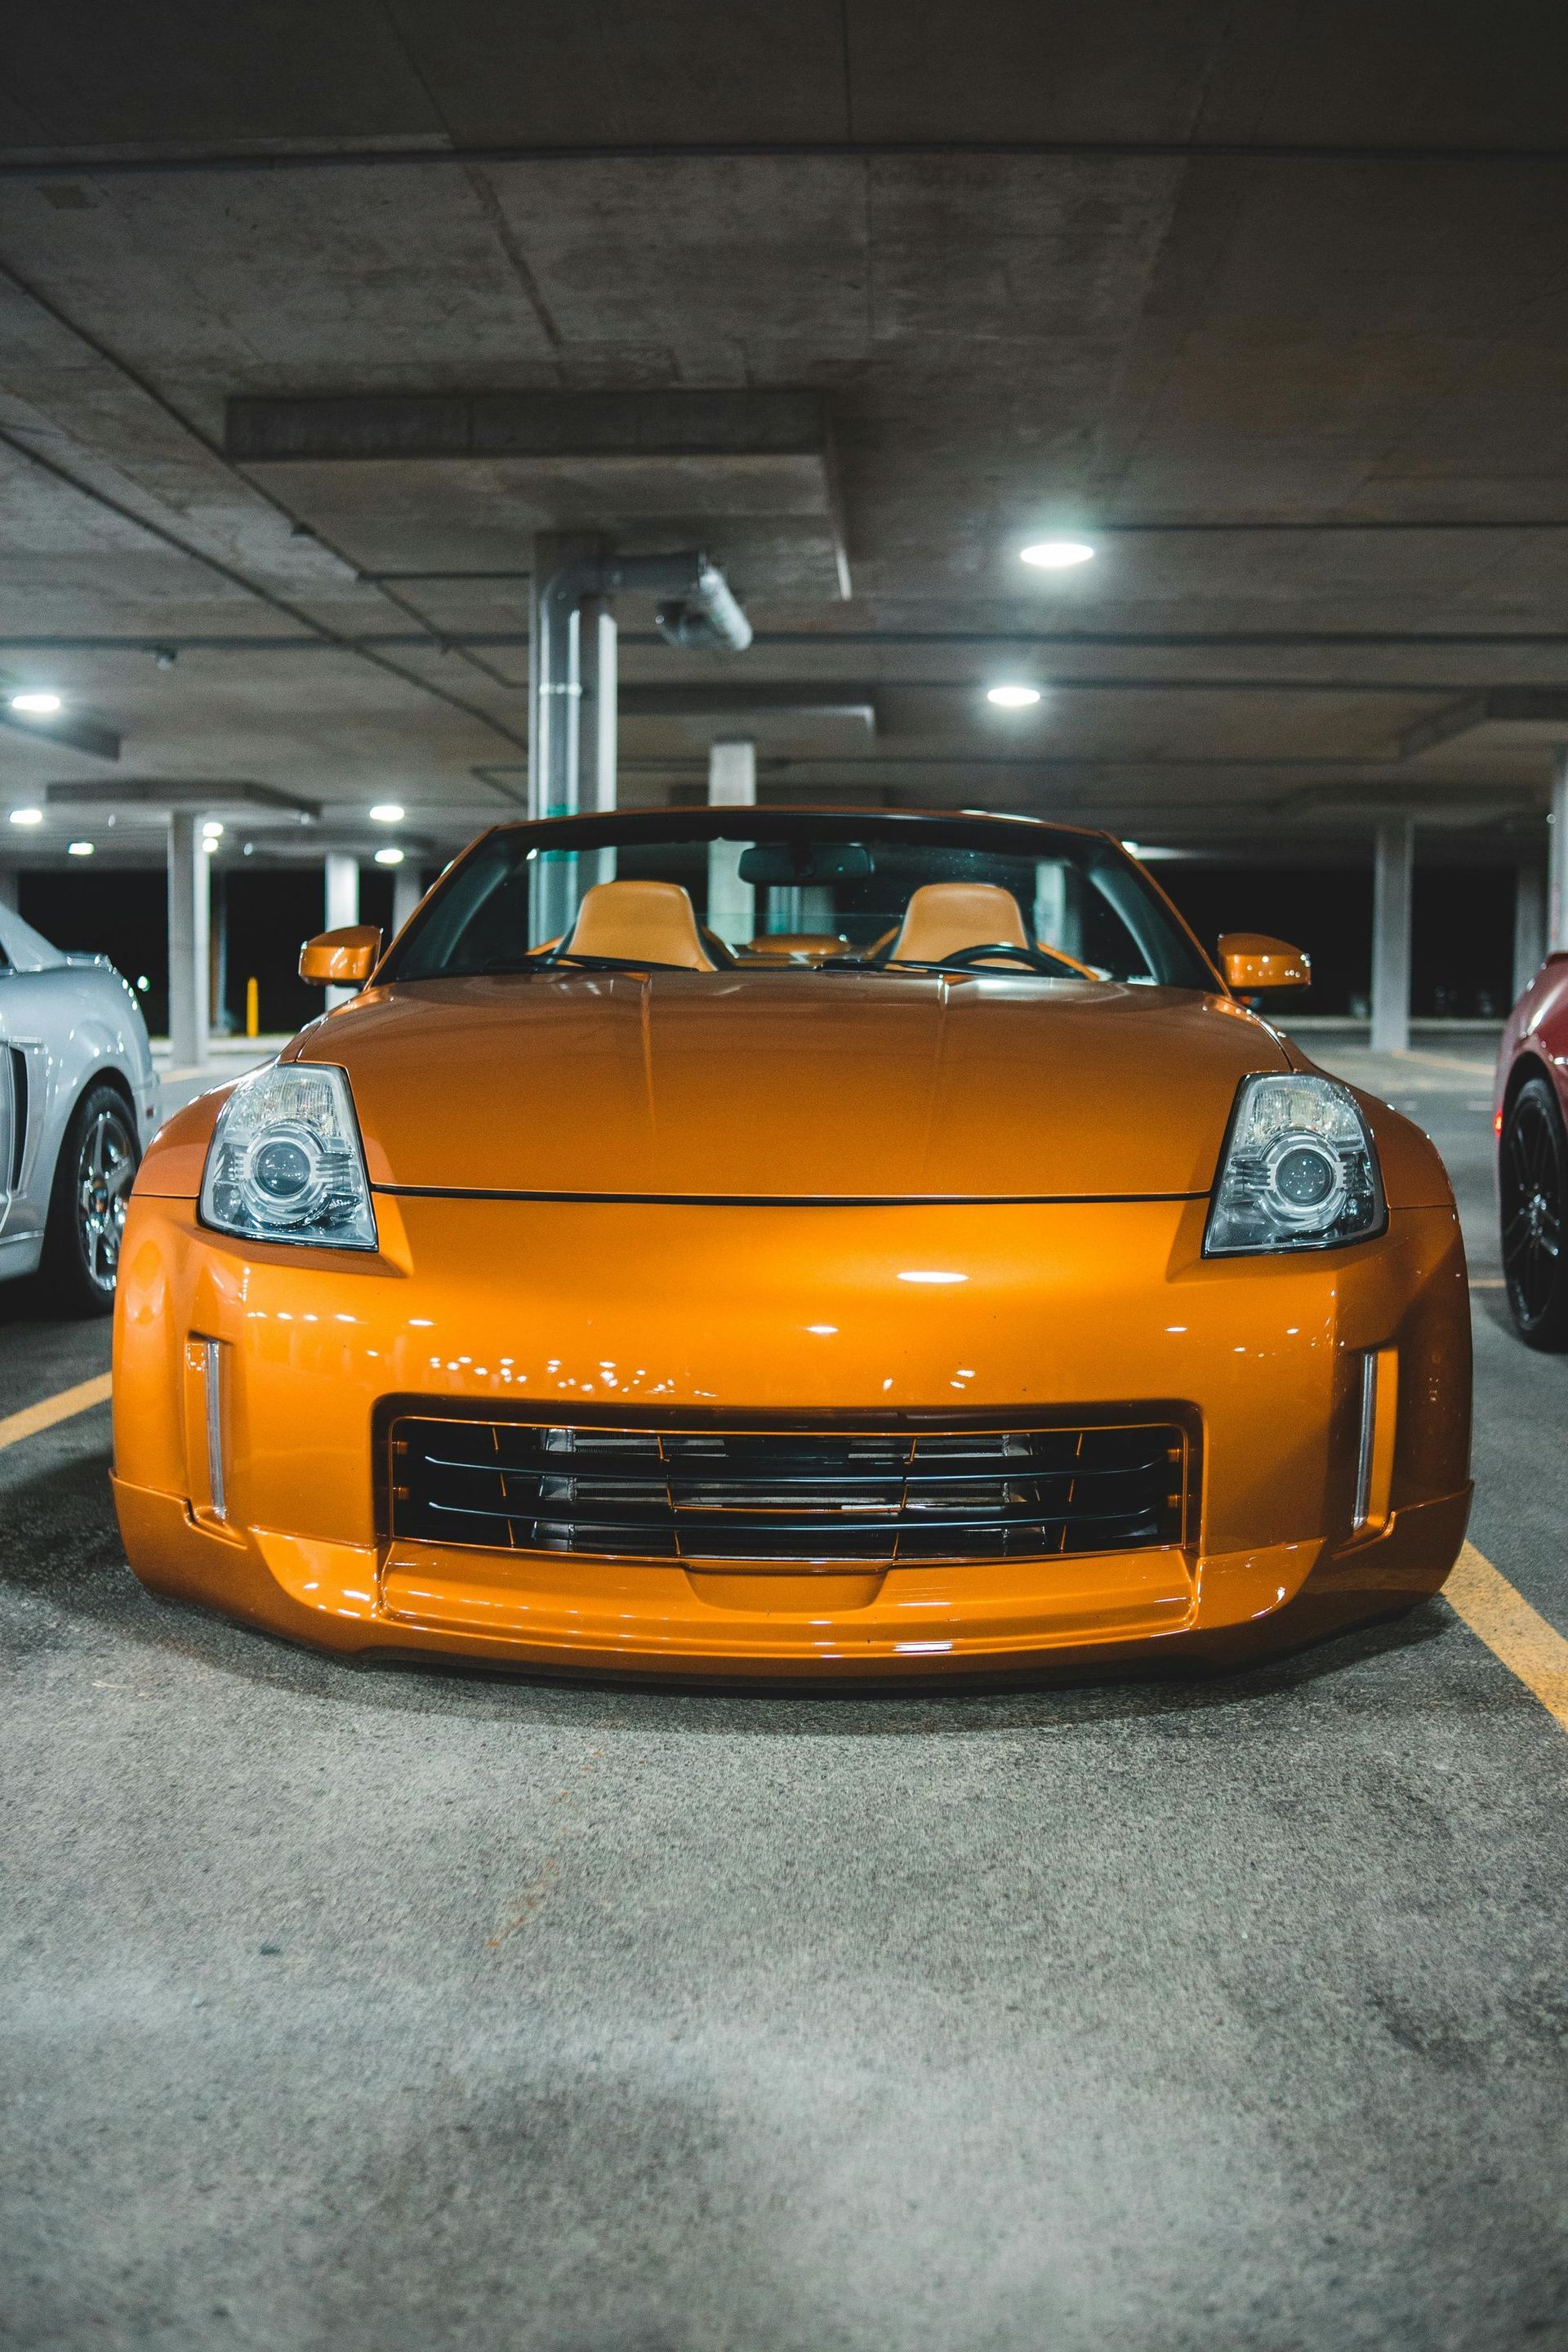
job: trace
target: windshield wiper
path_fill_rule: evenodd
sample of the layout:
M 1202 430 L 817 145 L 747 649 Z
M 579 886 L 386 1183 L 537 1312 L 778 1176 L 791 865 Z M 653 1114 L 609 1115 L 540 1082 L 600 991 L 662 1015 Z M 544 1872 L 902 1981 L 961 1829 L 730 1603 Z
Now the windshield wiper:
M 477 968 L 478 976 L 521 976 L 560 970 L 617 972 L 658 971 L 678 971 L 693 968 L 650 959 L 574 954 L 569 952 L 514 959 L 494 959 Z

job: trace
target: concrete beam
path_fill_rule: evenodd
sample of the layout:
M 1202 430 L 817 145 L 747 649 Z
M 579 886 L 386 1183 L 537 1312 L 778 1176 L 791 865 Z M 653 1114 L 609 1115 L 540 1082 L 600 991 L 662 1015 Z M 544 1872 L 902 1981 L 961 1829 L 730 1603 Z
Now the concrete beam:
M 791 391 L 541 392 L 230 398 L 226 410 L 226 455 L 240 465 L 305 459 L 486 457 L 629 458 L 633 457 L 821 455 L 831 447 L 826 403 L 818 393 Z
M 28 716 L 13 710 L 5 700 L 0 698 L 0 723 L 37 740 L 69 748 L 105 761 L 119 761 L 123 740 L 118 733 L 95 722 L 66 714 L 55 718 Z
M 306 820 L 316 820 L 322 813 L 322 803 L 257 781 L 218 779 L 111 779 L 52 782 L 46 786 L 45 798 L 48 805 L 131 805 L 151 809 L 195 808 L 204 814 L 221 808 L 248 806 L 282 810 Z
M 1487 722 L 1489 697 L 1475 694 L 1448 705 L 1400 732 L 1396 741 L 1397 757 L 1402 760 L 1414 758 L 1467 734 Z
M 814 685 L 756 686 L 711 684 L 621 687 L 618 704 L 623 718 L 694 718 L 762 721 L 787 718 L 833 719 L 861 729 L 868 737 L 876 733 L 877 713 L 871 688 L 829 682 Z
M 1457 701 L 1405 730 L 1397 740 L 1400 758 L 1412 758 L 1483 728 L 1507 728 L 1514 740 L 1535 734 L 1555 740 L 1568 729 L 1568 690 L 1557 688 L 1510 687 L 1483 691 Z
M 415 571 L 490 572 L 514 556 L 521 535 L 597 532 L 626 556 L 714 542 L 746 589 L 782 596 L 844 599 L 849 593 L 845 523 L 826 405 L 819 393 L 788 391 L 561 393 L 537 392 L 232 399 L 226 410 L 226 455 L 373 580 Z

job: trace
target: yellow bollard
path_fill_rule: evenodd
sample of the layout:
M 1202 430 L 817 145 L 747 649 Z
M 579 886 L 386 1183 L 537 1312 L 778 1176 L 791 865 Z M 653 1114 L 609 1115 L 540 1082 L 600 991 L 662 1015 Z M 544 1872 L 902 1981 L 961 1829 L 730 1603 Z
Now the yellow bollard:
M 248 1039 L 257 1039 L 259 1031 L 258 1010 L 258 982 L 256 976 L 247 978 L 246 994 L 246 1034 Z

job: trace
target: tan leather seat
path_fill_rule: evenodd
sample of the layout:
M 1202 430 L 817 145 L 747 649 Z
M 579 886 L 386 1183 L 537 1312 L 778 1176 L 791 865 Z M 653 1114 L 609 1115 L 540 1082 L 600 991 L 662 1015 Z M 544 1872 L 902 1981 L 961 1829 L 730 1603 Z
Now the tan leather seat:
M 562 950 L 563 954 L 605 958 L 712 971 L 717 968 L 703 950 L 690 898 L 683 887 L 667 882 L 626 879 L 597 884 L 584 893 L 575 921 Z
M 998 886 L 975 883 L 938 883 L 919 887 L 911 895 L 888 961 L 937 963 L 963 950 L 1001 943 L 1020 947 L 1030 946 L 1016 899 L 1010 891 Z

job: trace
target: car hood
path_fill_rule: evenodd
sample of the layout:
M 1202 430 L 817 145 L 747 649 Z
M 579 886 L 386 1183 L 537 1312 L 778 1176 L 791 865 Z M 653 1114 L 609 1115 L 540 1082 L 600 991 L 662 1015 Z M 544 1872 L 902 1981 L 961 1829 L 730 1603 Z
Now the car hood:
M 351 1078 L 373 1184 L 404 1189 L 605 1196 L 756 1199 L 1104 1198 L 1202 1192 L 1209 1188 L 1240 1076 L 1289 1066 L 1275 1033 L 1231 1002 L 1190 992 L 993 974 L 958 979 L 791 972 L 574 974 L 400 983 L 368 992 L 307 1030 L 289 1054 L 343 1066 Z

